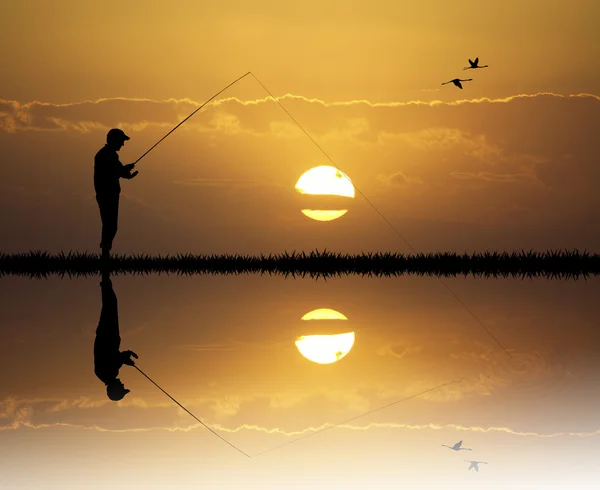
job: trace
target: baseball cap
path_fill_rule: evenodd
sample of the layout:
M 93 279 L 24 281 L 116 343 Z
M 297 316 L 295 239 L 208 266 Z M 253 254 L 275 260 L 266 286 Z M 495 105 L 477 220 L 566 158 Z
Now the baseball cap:
M 113 128 L 108 132 L 107 137 L 108 140 L 120 140 L 124 141 L 130 139 L 122 130 L 117 128 Z

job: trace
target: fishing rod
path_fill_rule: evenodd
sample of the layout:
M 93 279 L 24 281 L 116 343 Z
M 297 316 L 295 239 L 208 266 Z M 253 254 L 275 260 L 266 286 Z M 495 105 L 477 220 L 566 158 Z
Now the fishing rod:
M 195 110 L 172 129 L 156 143 L 134 162 L 134 166 L 146 155 L 179 127 L 210 102 L 216 97 L 233 85 L 251 73 L 252 72 L 247 72 L 232 82 L 215 94 Z

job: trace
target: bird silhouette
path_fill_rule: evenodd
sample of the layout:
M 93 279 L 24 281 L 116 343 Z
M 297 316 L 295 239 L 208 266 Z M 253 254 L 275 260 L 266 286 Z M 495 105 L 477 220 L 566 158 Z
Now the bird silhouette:
M 443 447 L 447 447 L 455 451 L 465 450 L 472 451 L 472 449 L 468 448 L 461 448 L 463 440 L 462 442 L 462 440 L 451 446 L 450 446 L 442 444 Z
M 469 67 L 464 67 L 463 70 L 471 69 L 475 69 L 488 67 L 488 65 L 486 65 L 478 66 L 479 59 L 478 57 L 473 61 L 470 59 L 468 60 L 470 65 Z
M 470 463 L 469 470 L 469 471 L 474 468 L 477 472 L 479 471 L 478 464 L 488 464 L 487 462 L 479 461 L 473 461 L 465 460 L 465 461 Z
M 456 86 L 461 89 L 463 89 L 463 88 L 460 82 L 468 81 L 472 81 L 472 79 L 457 79 L 459 78 L 446 82 L 442 83 L 442 85 L 450 83 L 452 83 Z

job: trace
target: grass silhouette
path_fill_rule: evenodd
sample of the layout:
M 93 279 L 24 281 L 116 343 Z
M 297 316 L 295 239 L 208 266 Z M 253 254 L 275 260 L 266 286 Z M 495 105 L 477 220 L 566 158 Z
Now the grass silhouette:
M 113 255 L 109 265 L 112 274 L 131 274 L 135 275 L 164 274 L 190 275 L 205 274 L 237 275 L 242 274 L 263 274 L 299 277 L 324 278 L 354 275 L 377 277 L 390 277 L 406 275 L 449 277 L 468 276 L 491 278 L 516 278 L 577 279 L 600 274 L 600 255 L 585 252 L 561 250 L 542 252 L 529 251 L 468 253 L 458 254 L 453 252 L 404 255 L 390 252 L 374 253 L 346 254 L 315 250 L 309 253 L 297 252 L 255 256 L 233 255 L 204 255 L 178 254 L 173 256 L 127 255 Z M 0 253 L 0 276 L 28 276 L 32 278 L 43 278 L 54 275 L 73 277 L 95 276 L 100 273 L 102 265 L 99 254 L 72 252 L 53 255 L 43 251 L 31 251 L 27 253 L 11 254 Z

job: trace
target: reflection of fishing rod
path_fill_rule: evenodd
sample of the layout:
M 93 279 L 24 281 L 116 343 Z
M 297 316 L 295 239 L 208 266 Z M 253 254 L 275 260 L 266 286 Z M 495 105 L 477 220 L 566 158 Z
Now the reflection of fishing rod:
M 206 428 L 230 446 L 245 456 L 249 458 L 251 457 L 246 453 L 228 441 L 207 425 L 203 422 L 191 412 L 175 399 L 164 390 L 155 382 L 138 367 L 134 364 L 133 366 L 144 376 L 166 395 L 181 408 L 193 417 L 197 421 Z
M 247 72 L 229 84 L 209 99 L 178 124 L 164 136 L 156 143 L 134 162 L 134 165 L 138 163 L 141 159 L 153 149 L 168 136 L 173 132 L 180 126 L 211 101 L 227 89 L 251 73 L 252 72 Z

